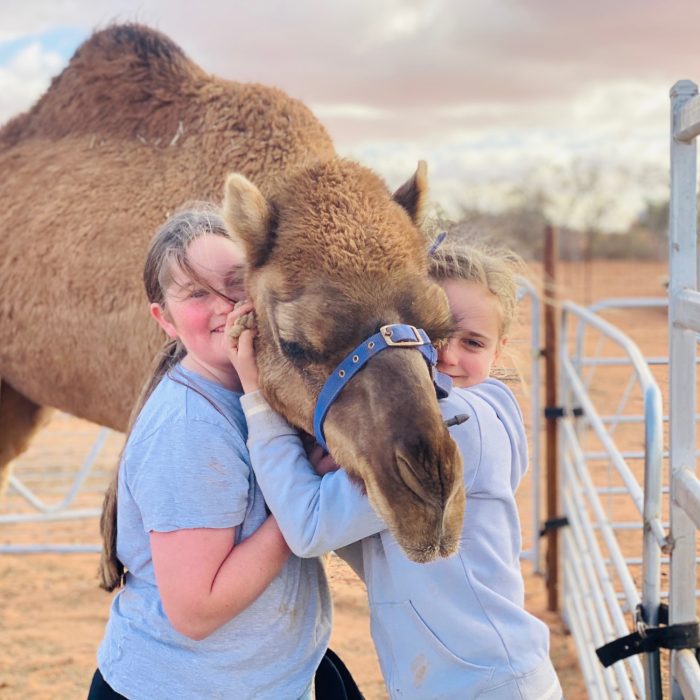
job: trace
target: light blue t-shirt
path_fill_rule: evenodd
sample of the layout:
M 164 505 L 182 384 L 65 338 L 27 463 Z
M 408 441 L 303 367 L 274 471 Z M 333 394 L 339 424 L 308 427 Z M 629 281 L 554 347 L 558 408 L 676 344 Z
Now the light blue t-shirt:
M 115 597 L 104 637 L 97 653 L 101 673 L 112 688 L 132 700 L 233 698 L 258 700 L 301 697 L 306 691 L 327 646 L 331 624 L 331 606 L 326 578 L 320 560 L 291 556 L 273 583 L 248 607 L 205 639 L 196 642 L 175 631 L 166 617 L 156 583 L 149 541 L 149 531 L 165 532 L 190 528 L 236 528 L 236 542 L 247 539 L 265 521 L 267 514 L 263 497 L 251 468 L 245 443 L 248 431 L 239 401 L 240 395 L 177 366 L 159 383 L 141 412 L 127 442 L 119 468 L 117 554 L 128 570 L 125 586 Z

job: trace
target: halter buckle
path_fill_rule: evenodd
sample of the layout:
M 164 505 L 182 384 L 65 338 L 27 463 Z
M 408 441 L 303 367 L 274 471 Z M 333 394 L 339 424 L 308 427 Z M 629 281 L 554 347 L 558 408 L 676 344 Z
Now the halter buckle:
M 413 334 L 414 338 L 401 337 L 397 339 L 392 337 L 393 331 L 398 324 L 391 324 L 380 327 L 380 332 L 385 341 L 388 346 L 413 347 L 425 345 L 426 341 L 421 336 L 417 328 L 408 324 L 399 324 L 406 329 L 410 329 Z

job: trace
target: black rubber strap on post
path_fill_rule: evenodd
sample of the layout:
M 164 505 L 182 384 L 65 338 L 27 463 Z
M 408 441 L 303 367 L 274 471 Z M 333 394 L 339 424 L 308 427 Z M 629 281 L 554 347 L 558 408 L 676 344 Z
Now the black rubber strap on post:
M 563 407 L 559 406 L 550 406 L 544 408 L 544 417 L 547 419 L 556 419 L 564 417 L 567 413 Z M 571 413 L 575 417 L 580 417 L 584 415 L 583 407 L 574 407 Z
M 556 530 L 569 525 L 569 521 L 567 517 L 563 515 L 563 517 L 554 518 L 546 520 L 543 525 L 539 532 L 540 537 L 545 536 L 549 531 Z
M 604 667 L 608 667 L 618 661 L 637 654 L 650 652 L 662 649 L 697 649 L 700 645 L 700 627 L 697 622 L 666 625 L 662 624 L 663 619 L 668 620 L 667 612 L 662 606 L 659 611 L 660 627 L 647 627 L 643 622 L 639 622 L 639 618 L 643 618 L 643 610 L 640 605 L 637 612 L 638 624 L 638 631 L 599 647 L 596 651 L 599 660 Z

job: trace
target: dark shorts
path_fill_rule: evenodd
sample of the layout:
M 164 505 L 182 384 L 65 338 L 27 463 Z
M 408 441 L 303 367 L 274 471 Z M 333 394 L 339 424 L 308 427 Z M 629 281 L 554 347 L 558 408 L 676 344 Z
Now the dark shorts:
M 127 700 L 124 696 L 118 693 L 111 688 L 104 679 L 99 669 L 97 669 L 92 680 L 87 700 Z
M 352 676 L 342 660 L 329 648 L 322 659 L 315 675 L 315 700 L 364 700 L 363 696 Z
M 330 649 L 328 649 L 321 662 L 315 676 L 315 700 L 363 700 L 363 696 L 347 668 L 340 658 Z M 122 695 L 113 690 L 104 679 L 98 668 L 93 677 L 87 700 L 129 700 Z

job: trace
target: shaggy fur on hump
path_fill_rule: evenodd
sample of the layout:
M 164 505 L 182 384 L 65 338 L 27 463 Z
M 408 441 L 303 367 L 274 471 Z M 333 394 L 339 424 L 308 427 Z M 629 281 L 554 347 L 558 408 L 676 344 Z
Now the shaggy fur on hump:
M 0 144 L 9 146 L 34 138 L 56 139 L 85 135 L 129 141 L 133 139 L 163 148 L 187 141 L 198 135 L 205 145 L 217 142 L 223 153 L 205 151 L 204 158 L 221 161 L 223 155 L 239 155 L 239 159 L 227 161 L 261 187 L 268 179 L 267 171 L 331 156 L 334 151 L 327 133 L 305 106 L 276 89 L 255 84 L 233 83 L 207 74 L 189 59 L 179 47 L 159 32 L 134 24 L 113 26 L 95 34 L 79 48 L 64 71 L 53 79 L 51 86 L 30 111 L 11 120 L 0 132 Z M 225 137 L 233 137 L 234 143 L 225 143 Z M 245 147 L 245 158 L 239 161 Z
M 219 201 L 226 173 L 240 171 L 267 194 L 275 191 L 283 173 L 335 156 L 332 144 L 324 128 L 303 104 L 270 87 L 226 81 L 205 73 L 163 34 L 135 24 L 110 27 L 91 36 L 77 51 L 65 69 L 30 110 L 12 119 L 0 131 L 0 222 L 0 277 L 4 293 L 0 299 L 0 378 L 36 404 L 51 405 L 117 429 L 125 429 L 129 411 L 161 337 L 144 311 L 141 271 L 147 243 L 157 226 L 189 200 Z

